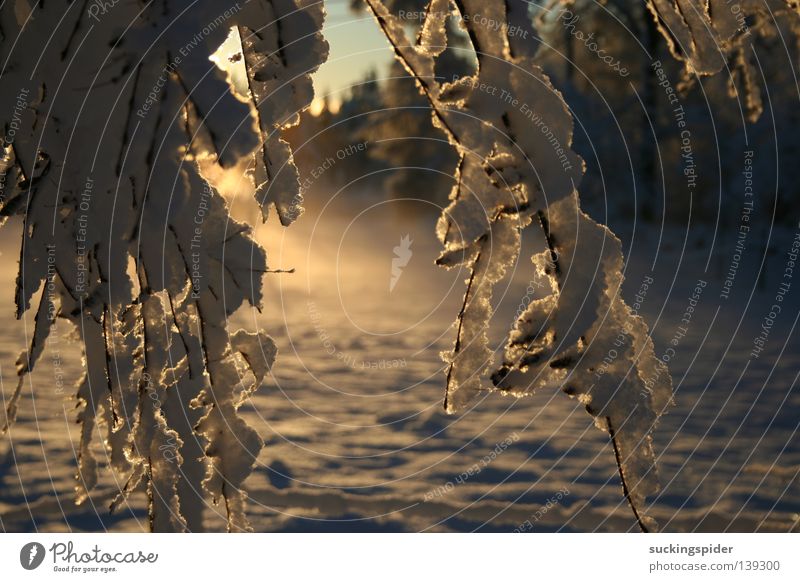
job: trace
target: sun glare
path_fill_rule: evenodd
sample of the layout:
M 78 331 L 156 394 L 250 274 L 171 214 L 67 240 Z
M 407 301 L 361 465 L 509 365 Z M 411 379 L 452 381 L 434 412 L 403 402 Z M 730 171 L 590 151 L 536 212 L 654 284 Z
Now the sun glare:
M 227 73 L 229 82 L 239 96 L 246 98 L 247 92 L 247 79 L 245 62 L 242 55 L 241 40 L 237 27 L 231 27 L 227 38 L 209 58 L 214 63 L 223 71 Z

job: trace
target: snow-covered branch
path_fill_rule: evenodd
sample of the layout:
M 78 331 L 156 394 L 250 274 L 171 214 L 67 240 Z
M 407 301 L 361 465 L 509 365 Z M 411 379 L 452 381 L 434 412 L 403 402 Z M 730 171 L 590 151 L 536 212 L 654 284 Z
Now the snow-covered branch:
M 283 225 L 301 212 L 299 186 L 289 147 L 279 136 L 282 129 L 295 122 L 313 98 L 310 76 L 327 56 L 327 45 L 320 35 L 324 13 L 321 4 L 304 0 L 204 0 L 187 5 L 159 0 L 147 3 L 125 0 L 102 6 L 64 0 L 44 2 L 6 1 L 0 10 L 3 134 L 1 218 L 21 215 L 24 227 L 16 294 L 18 318 L 26 311 L 41 288 L 35 332 L 18 362 L 19 385 L 12 397 L 2 426 L 13 421 L 24 376 L 34 369 L 57 317 L 72 323 L 83 347 L 85 374 L 77 392 L 81 428 L 77 501 L 85 500 L 98 478 L 91 443 L 99 419 L 108 427 L 105 442 L 113 468 L 127 476 L 113 509 L 139 488 L 147 491 L 151 527 L 155 530 L 202 530 L 203 490 L 226 505 L 229 530 L 247 529 L 242 486 L 262 446 L 262 439 L 237 413 L 244 399 L 258 387 L 275 359 L 275 344 L 264 331 L 229 333 L 227 317 L 245 302 L 259 307 L 267 255 L 250 236 L 250 228 L 231 219 L 224 198 L 200 172 L 199 159 L 229 168 L 254 155 L 257 192 L 266 219 L 268 205 L 275 205 Z M 245 59 L 251 103 L 239 98 L 223 71 L 208 59 L 234 30 L 242 49 L 230 58 Z

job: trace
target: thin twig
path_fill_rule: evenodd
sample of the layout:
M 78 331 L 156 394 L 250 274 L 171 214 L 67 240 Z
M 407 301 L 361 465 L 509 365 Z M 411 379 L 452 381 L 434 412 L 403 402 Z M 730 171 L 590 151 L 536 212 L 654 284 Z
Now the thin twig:
M 477 265 L 481 258 L 482 249 L 477 254 L 472 263 L 472 267 L 470 276 L 465 293 L 463 302 L 457 318 L 458 326 L 455 345 L 453 352 L 453 361 L 451 361 L 447 371 L 446 388 L 444 403 L 444 407 L 447 412 L 449 403 L 448 398 L 450 394 L 450 389 L 452 373 L 455 366 L 455 360 L 461 350 L 461 337 L 465 315 L 467 309 L 471 299 L 472 288 L 474 283 L 477 271 Z M 486 237 L 482 237 L 482 243 Z
M 418 85 L 431 106 L 433 115 L 440 123 L 443 130 L 454 144 L 461 146 L 461 141 L 447 122 L 442 111 L 440 111 L 438 102 L 424 78 L 416 71 L 411 63 L 404 55 L 402 50 L 390 33 L 388 25 L 384 18 L 380 15 L 373 4 L 373 0 L 365 0 L 368 7 L 377 21 L 379 26 L 390 44 L 397 58 L 406 69 Z M 410 50 L 414 50 L 412 46 Z
M 610 417 L 606 416 L 607 425 L 614 452 L 615 459 L 622 485 L 624 495 L 630 506 L 640 528 L 643 533 L 649 533 L 649 530 L 644 523 L 632 498 L 627 483 L 622 466 L 621 454 L 617 443 L 616 436 Z

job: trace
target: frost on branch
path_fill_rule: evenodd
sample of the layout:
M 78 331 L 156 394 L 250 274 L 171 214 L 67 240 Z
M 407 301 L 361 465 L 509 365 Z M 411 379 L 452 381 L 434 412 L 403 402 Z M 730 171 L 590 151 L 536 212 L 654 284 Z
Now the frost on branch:
M 583 162 L 572 149 L 572 119 L 564 100 L 534 60 L 535 40 L 524 42 L 506 26 L 498 28 L 490 23 L 511 23 L 531 29 L 526 3 L 519 0 L 486 2 L 475 0 L 429 0 L 426 19 L 416 43 L 408 40 L 402 23 L 378 0 L 366 1 L 402 64 L 415 79 L 431 107 L 434 124 L 444 132 L 460 157 L 449 202 L 436 229 L 444 248 L 438 264 L 449 268 L 465 264 L 470 272 L 462 307 L 455 324 L 456 336 L 453 351 L 444 355 L 448 365 L 445 407 L 448 412 L 458 411 L 484 388 L 521 397 L 539 387 L 558 386 L 584 404 L 600 429 L 610 433 L 625 491 L 642 529 L 654 529 L 655 523 L 639 511 L 646 496 L 658 491 L 651 435 L 657 419 L 671 401 L 671 378 L 656 356 L 644 321 L 632 312 L 620 296 L 622 260 L 620 240 L 581 211 L 576 188 L 584 172 Z M 551 284 L 549 296 L 533 301 L 509 332 L 502 364 L 495 366 L 486 331 L 492 317 L 492 290 L 520 258 L 520 230 L 532 225 L 540 230 L 545 246 L 532 259 L 534 270 Z M 479 62 L 476 74 L 447 83 L 434 79 L 435 61 L 443 49 L 445 15 L 454 14 L 465 29 Z M 610 364 L 606 354 L 613 348 L 616 356 Z
M 743 93 L 746 108 L 750 121 L 757 121 L 763 110 L 761 92 L 756 80 L 760 75 L 753 54 L 753 45 L 758 36 L 769 38 L 781 35 L 781 26 L 787 26 L 795 38 L 800 34 L 800 4 L 794 0 L 738 0 L 733 3 L 728 0 L 648 0 L 648 7 L 673 56 L 685 62 L 685 84 L 694 82 L 694 75 L 701 76 L 713 75 L 726 68 L 730 70 L 729 92 L 733 98 Z
M 302 213 L 302 198 L 297 187 L 298 179 L 289 144 L 281 138 L 281 130 L 298 123 L 300 112 L 311 104 L 313 97 L 313 88 L 310 75 L 327 56 L 327 44 L 318 32 L 321 28 L 324 15 L 322 3 L 309 0 L 275 0 L 264 4 L 266 18 L 272 24 L 265 29 L 242 25 L 237 29 L 242 45 L 242 56 L 247 73 L 247 94 L 254 107 L 259 128 L 263 138 L 261 147 L 254 155 L 254 172 L 257 200 L 261 205 L 265 221 L 270 204 L 274 206 L 284 227 L 290 224 Z
M 205 495 L 225 505 L 230 530 L 247 529 L 242 486 L 262 446 L 260 436 L 238 415 L 239 406 L 259 387 L 275 358 L 275 344 L 264 331 L 228 333 L 227 318 L 244 303 L 259 307 L 267 254 L 252 239 L 249 226 L 229 219 L 226 201 L 200 174 L 198 160 L 230 167 L 256 154 L 256 177 L 264 205 L 274 204 L 284 225 L 300 212 L 299 186 L 290 151 L 279 135 L 313 99 L 310 76 L 328 54 L 320 32 L 324 14 L 321 5 L 303 0 L 199 1 L 188 10 L 174 2 L 122 0 L 101 13 L 79 2 L 14 0 L 0 6 L 2 132 L 0 217 L 21 216 L 23 230 L 15 300 L 19 318 L 37 301 L 34 333 L 17 363 L 19 381 L 0 424 L 2 431 L 15 419 L 22 383 L 41 357 L 49 334 L 63 333 L 60 322 L 70 322 L 82 348 L 85 374 L 77 386 L 79 433 L 76 499 L 83 503 L 97 482 L 99 461 L 93 457 L 92 439 L 102 427 L 107 460 L 125 484 L 110 509 L 118 508 L 133 492 L 146 491 L 152 530 L 202 530 Z M 220 69 L 208 60 L 233 29 L 241 33 L 239 57 L 246 59 L 251 102 L 238 97 Z

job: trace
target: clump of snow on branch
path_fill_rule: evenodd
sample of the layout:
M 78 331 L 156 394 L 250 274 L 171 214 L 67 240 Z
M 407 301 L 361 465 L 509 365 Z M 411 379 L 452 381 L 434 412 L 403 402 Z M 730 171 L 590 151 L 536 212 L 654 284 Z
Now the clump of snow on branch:
M 729 91 L 732 97 L 743 95 L 745 107 L 750 121 L 758 120 L 763 110 L 761 93 L 757 80 L 760 76 L 759 67 L 753 53 L 753 45 L 758 36 L 770 38 L 781 36 L 781 25 L 789 28 L 795 38 L 800 34 L 800 3 L 793 0 L 698 0 L 648 0 L 647 5 L 674 57 L 685 62 L 684 84 L 692 84 L 698 76 L 714 75 L 725 69 L 730 70 Z
M 299 186 L 289 147 L 279 136 L 313 100 L 310 76 L 328 55 L 321 31 L 324 14 L 321 4 L 302 0 L 202 0 L 187 7 L 162 0 L 147 3 L 122 0 L 100 12 L 76 1 L 5 1 L 0 10 L 2 126 L 0 217 L 22 216 L 23 228 L 16 292 L 17 317 L 21 317 L 38 295 L 34 333 L 17 363 L 19 382 L 0 425 L 4 431 L 14 419 L 24 376 L 33 370 L 58 319 L 71 323 L 83 349 L 85 374 L 77 389 L 81 427 L 76 496 L 83 503 L 96 483 L 99 461 L 92 456 L 92 440 L 101 421 L 108 431 L 103 440 L 112 469 L 123 475 L 126 484 L 111 506 L 115 510 L 133 491 L 147 491 L 150 524 L 153 530 L 202 530 L 205 497 L 224 505 L 230 531 L 248 529 L 242 485 L 264 443 L 239 415 L 239 406 L 258 388 L 275 359 L 276 345 L 265 332 L 228 331 L 227 317 L 245 303 L 260 308 L 263 275 L 267 270 L 266 253 L 252 239 L 249 226 L 230 219 L 225 200 L 200 173 L 198 160 L 211 160 L 226 169 L 253 155 L 258 198 L 265 210 L 274 204 L 284 225 L 301 212 Z M 232 57 L 245 60 L 250 102 L 239 98 L 221 70 L 209 58 L 233 30 L 238 31 L 241 51 Z

